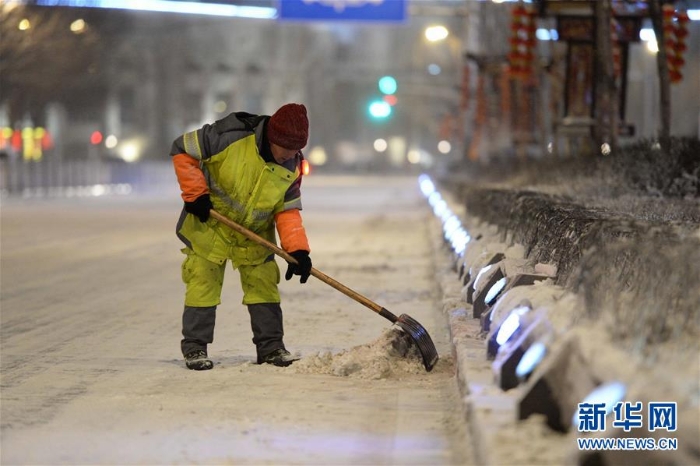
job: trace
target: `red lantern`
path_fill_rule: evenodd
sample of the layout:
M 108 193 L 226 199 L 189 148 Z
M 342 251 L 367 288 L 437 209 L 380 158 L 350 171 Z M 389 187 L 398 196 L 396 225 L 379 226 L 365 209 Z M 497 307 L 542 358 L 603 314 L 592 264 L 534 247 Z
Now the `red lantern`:
M 669 76 L 672 83 L 676 83 L 681 81 L 683 77 L 681 70 L 685 63 L 683 55 L 687 48 L 685 41 L 688 34 L 686 25 L 689 19 L 686 11 L 676 11 L 673 6 L 668 4 L 663 6 L 663 26 L 665 37 L 665 49 L 667 53 L 667 63 L 669 71 Z
M 534 49 L 536 45 L 536 16 L 534 10 L 526 8 L 524 5 L 518 4 L 512 10 L 512 14 L 510 27 L 511 35 L 509 39 L 510 51 L 507 56 L 509 64 L 508 69 L 511 76 L 520 79 L 524 79 L 532 75 L 532 67 L 535 56 Z

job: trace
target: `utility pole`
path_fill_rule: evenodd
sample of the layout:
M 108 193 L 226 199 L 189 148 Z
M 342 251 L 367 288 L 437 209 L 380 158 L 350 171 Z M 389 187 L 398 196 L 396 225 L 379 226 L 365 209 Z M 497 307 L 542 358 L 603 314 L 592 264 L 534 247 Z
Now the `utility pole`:
M 597 62 L 596 104 L 597 108 L 596 117 L 596 128 L 595 135 L 598 148 L 607 143 L 613 151 L 617 149 L 618 145 L 619 112 L 618 93 L 614 72 L 611 28 L 613 27 L 612 8 L 611 0 L 598 0 L 595 5 L 596 27 L 596 43 L 597 53 L 595 54 Z
M 671 113 L 670 79 L 667 60 L 666 42 L 663 25 L 663 13 L 660 0 L 650 0 L 649 2 L 651 19 L 658 46 L 657 61 L 657 68 L 659 77 L 660 89 L 660 98 L 661 126 L 659 134 L 662 149 L 667 150 L 670 136 Z

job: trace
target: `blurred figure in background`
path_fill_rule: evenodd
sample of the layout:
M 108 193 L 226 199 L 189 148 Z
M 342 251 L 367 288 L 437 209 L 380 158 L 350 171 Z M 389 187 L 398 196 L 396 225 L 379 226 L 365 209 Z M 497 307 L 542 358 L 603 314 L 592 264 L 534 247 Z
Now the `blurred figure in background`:
M 209 217 L 212 208 L 275 244 L 275 226 L 282 246 L 299 264 L 288 263 L 285 279 L 299 274 L 301 283 L 306 283 L 311 269 L 310 248 L 301 215 L 302 148 L 307 145 L 309 124 L 305 105 L 290 103 L 281 107 L 271 116 L 237 112 L 176 138 L 170 153 L 181 190 L 184 207 L 177 225 L 177 234 L 186 247 L 181 250 L 186 256 L 182 266 L 182 278 L 186 286 L 182 332 L 181 349 L 187 368 L 195 370 L 208 370 L 214 366 L 207 353 L 207 345 L 213 342 L 216 312 L 220 299 L 226 263 L 230 261 L 234 269 L 238 269 L 243 293 L 243 304 L 248 307 L 258 364 L 269 363 L 278 366 L 289 366 L 296 358 L 287 351 L 283 342 L 283 318 L 278 289 L 280 271 L 271 251 Z

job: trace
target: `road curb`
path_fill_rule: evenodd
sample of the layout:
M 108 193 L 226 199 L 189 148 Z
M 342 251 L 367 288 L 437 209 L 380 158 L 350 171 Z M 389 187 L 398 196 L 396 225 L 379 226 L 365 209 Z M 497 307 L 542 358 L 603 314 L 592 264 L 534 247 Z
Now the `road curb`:
M 534 414 L 519 421 L 518 409 L 519 395 L 530 389 L 526 387 L 504 391 L 499 388 L 492 363 L 487 357 L 487 344 L 482 334 L 480 319 L 472 317 L 474 309 L 467 301 L 464 267 L 482 268 L 485 264 L 477 264 L 470 253 L 472 245 L 483 255 L 493 256 L 495 243 L 506 240 L 503 234 L 494 234 L 498 227 L 481 218 L 466 214 L 465 208 L 445 193 L 430 205 L 444 201 L 447 208 L 463 223 L 469 226 L 469 235 L 477 242 L 469 245 L 462 257 L 455 252 L 454 246 L 445 236 L 445 219 L 436 214 L 430 225 L 436 272 L 436 281 L 443 300 L 443 308 L 448 324 L 457 380 L 465 412 L 465 419 L 477 464 L 584 464 L 588 461 L 628 460 L 634 456 L 649 461 L 655 456 L 666 461 L 696 462 L 697 427 L 688 422 L 675 434 L 683 446 L 676 451 L 653 452 L 635 451 L 620 452 L 612 450 L 579 451 L 577 447 L 578 432 L 570 428 L 567 433 L 556 432 L 547 426 L 542 414 Z M 586 371 L 573 369 L 568 373 L 581 381 L 585 378 L 596 385 L 605 381 L 620 380 L 628 382 L 628 395 L 630 399 L 659 399 L 673 392 L 655 386 L 653 390 L 637 376 L 635 365 L 622 351 L 603 338 L 606 332 L 602 331 L 590 341 L 591 333 L 579 333 L 580 329 L 568 321 L 565 326 L 559 315 L 551 315 L 558 340 L 576 340 L 576 354 Z M 585 393 L 565 393 L 564 406 L 571 407 L 571 402 L 581 399 Z M 575 295 L 558 285 L 553 285 L 560 292 L 557 300 L 576 299 Z M 596 357 L 603 344 L 606 352 L 606 358 Z M 623 367 L 609 361 L 628 361 Z M 697 410 L 691 406 L 685 405 L 684 412 Z M 585 390 L 585 382 L 578 391 Z M 655 393 L 656 397 L 649 398 L 650 393 Z M 669 385 L 668 379 L 661 385 Z

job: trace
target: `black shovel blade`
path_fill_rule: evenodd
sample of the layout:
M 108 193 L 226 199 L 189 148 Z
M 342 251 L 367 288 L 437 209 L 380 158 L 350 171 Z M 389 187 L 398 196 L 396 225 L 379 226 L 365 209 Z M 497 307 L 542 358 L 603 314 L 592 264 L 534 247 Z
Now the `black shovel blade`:
M 421 354 L 426 371 L 430 372 L 436 364 L 439 358 L 437 351 L 431 338 L 425 328 L 415 320 L 406 314 L 400 315 L 395 323 L 410 336 L 416 344 Z

